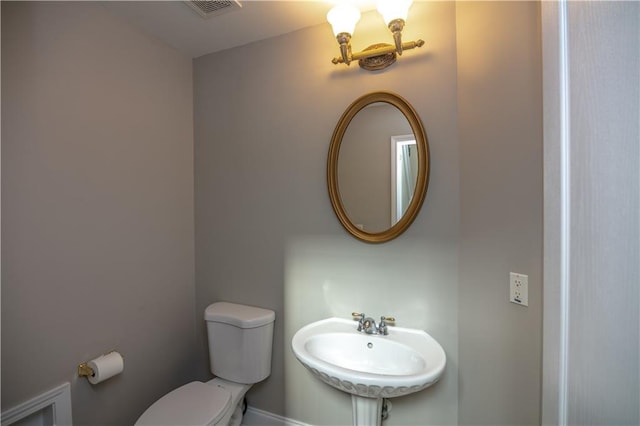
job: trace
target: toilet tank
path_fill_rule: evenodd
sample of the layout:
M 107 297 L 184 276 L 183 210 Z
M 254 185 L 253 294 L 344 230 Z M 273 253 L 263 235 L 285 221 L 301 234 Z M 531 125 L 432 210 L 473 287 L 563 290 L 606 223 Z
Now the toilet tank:
M 275 317 L 275 312 L 267 309 L 225 302 L 217 302 L 208 306 L 205 311 L 205 319 L 207 326 L 210 365 L 212 373 L 216 376 L 229 381 L 245 384 L 251 384 L 259 382 L 265 379 L 270 375 L 272 354 L 273 328 Z

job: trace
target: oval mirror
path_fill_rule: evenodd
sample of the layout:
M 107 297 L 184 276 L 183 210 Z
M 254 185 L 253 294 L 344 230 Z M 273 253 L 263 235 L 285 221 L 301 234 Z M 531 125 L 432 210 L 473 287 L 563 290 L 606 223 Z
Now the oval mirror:
M 387 92 L 374 92 L 358 98 L 346 109 L 335 128 L 330 145 L 327 166 L 327 176 L 329 195 L 334 210 L 343 227 L 354 237 L 369 243 L 379 243 L 391 240 L 402 234 L 415 219 L 425 198 L 429 179 L 429 154 L 427 137 L 419 117 L 411 105 L 400 96 Z

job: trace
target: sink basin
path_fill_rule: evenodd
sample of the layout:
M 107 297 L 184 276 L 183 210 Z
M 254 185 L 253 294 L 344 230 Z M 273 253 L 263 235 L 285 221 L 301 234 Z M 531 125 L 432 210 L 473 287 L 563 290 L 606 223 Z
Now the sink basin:
M 292 339 L 292 349 L 298 360 L 319 379 L 334 387 L 357 396 L 371 398 L 385 398 L 396 397 L 419 391 L 437 382 L 443 373 L 446 362 L 446 357 L 443 349 L 437 341 L 424 331 L 398 327 L 388 327 L 388 335 L 372 335 L 357 331 L 357 322 L 339 318 L 330 318 L 309 324 L 298 331 Z

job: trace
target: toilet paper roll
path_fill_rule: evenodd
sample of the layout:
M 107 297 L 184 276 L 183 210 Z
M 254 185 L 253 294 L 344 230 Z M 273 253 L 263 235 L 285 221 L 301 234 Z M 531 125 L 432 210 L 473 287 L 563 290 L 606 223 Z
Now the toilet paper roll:
M 93 374 L 87 377 L 88 381 L 92 384 L 98 384 L 122 372 L 124 368 L 124 364 L 123 357 L 117 352 L 114 351 L 99 357 L 88 362 L 87 365 L 93 370 Z

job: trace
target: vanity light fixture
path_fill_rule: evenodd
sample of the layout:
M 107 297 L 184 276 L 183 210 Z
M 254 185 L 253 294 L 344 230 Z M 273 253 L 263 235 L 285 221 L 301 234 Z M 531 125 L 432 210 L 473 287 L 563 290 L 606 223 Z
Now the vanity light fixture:
M 424 46 L 424 41 L 420 39 L 414 41 L 402 42 L 402 32 L 407 18 L 408 10 L 414 0 L 377 0 L 377 9 L 393 34 L 394 44 L 380 43 L 371 45 L 361 52 L 352 53 L 350 41 L 356 25 L 360 18 L 360 10 L 351 3 L 342 3 L 335 6 L 327 13 L 327 20 L 332 26 L 334 34 L 340 46 L 341 57 L 336 57 L 331 61 L 335 64 L 344 63 L 349 65 L 351 61 L 358 60 L 361 68 L 372 71 L 383 69 L 391 65 L 396 61 L 397 55 L 402 55 L 402 51 Z

